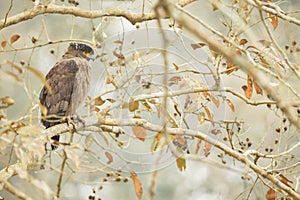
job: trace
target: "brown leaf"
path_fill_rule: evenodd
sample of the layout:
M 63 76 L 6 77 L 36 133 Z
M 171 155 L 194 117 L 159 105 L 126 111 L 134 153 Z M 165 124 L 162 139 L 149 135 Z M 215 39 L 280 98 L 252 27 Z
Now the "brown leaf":
M 6 47 L 7 41 L 2 41 L 1 43 L 1 47 L 4 48 Z
M 195 43 L 191 44 L 191 46 L 193 49 L 194 50 L 199 49 L 197 48 L 201 48 L 207 44 L 204 43 Z
M 152 108 L 151 107 L 147 101 L 144 101 L 142 104 L 147 111 L 152 112 Z
M 140 200 L 142 198 L 143 190 L 142 183 L 138 176 L 137 177 L 136 173 L 131 171 L 130 174 L 131 174 L 131 178 L 134 184 L 134 187 L 136 195 Z
M 183 158 L 180 157 L 176 159 L 177 166 L 180 171 L 184 171 L 186 168 L 186 160 Z
M 270 65 L 269 64 L 263 56 L 259 55 L 260 60 L 263 67 L 268 68 L 270 68 Z
M 111 103 L 115 103 L 117 101 L 111 98 L 108 98 L 105 100 Z
M 10 41 L 11 44 L 17 41 L 20 37 L 21 36 L 17 34 L 13 34 L 15 35 L 11 36 Z
M 4 96 L 6 97 L 0 98 L 0 101 L 3 103 L 1 104 L 5 104 L 9 106 L 14 104 L 15 102 L 11 97 L 7 96 Z
M 270 47 L 272 43 L 270 41 L 264 40 L 259 40 L 259 41 L 264 47 L 269 48 Z M 256 47 L 253 48 L 258 49 Z
M 284 175 L 280 174 L 279 177 L 280 175 L 280 181 L 284 184 L 289 187 L 292 187 L 288 184 L 291 183 L 293 182 L 291 181 L 286 177 Z
M 151 150 L 152 152 L 156 151 L 160 143 L 161 137 L 162 137 L 162 133 L 160 131 L 155 137 L 153 142 L 151 146 Z
M 210 152 L 212 145 L 210 143 L 206 142 L 205 141 L 204 148 L 204 153 L 205 157 L 209 157 L 207 156 L 211 153 Z
M 111 84 L 112 82 L 113 81 L 109 78 L 111 77 L 107 77 L 106 82 L 106 84 Z M 113 78 L 113 77 L 112 76 L 112 78 Z
M 129 103 L 129 107 L 128 108 L 130 112 L 132 112 L 138 109 L 139 107 L 139 102 L 138 101 L 134 101 L 131 99 Z
M 240 49 L 236 49 L 235 52 L 239 55 L 240 55 L 241 57 L 242 53 Z
M 173 63 L 172 63 L 175 68 L 176 71 L 179 70 L 179 66 L 177 64 Z
M 196 146 L 195 154 L 198 154 L 200 150 L 200 146 L 202 141 L 201 139 L 198 139 Z
M 211 95 L 211 99 L 214 104 L 215 104 L 217 108 L 219 107 L 220 103 L 219 99 L 217 98 L 213 95 Z
M 106 101 L 102 99 L 101 96 L 99 96 L 94 99 L 94 103 L 96 106 L 100 106 L 104 104 L 105 102 Z
M 169 85 L 174 85 L 172 84 L 178 83 L 178 80 L 179 82 L 182 78 L 179 76 L 174 76 L 170 78 L 169 77 L 168 83 L 169 81 Z
M 212 125 L 213 126 L 214 126 L 214 122 L 213 117 L 211 113 L 209 108 L 208 107 L 204 107 L 206 113 L 208 118 Z
M 217 4 L 218 4 L 220 0 L 212 0 L 212 3 L 211 4 L 213 8 L 213 11 L 215 11 L 219 9 Z
M 255 90 L 257 94 L 263 95 L 263 91 L 259 85 L 254 81 L 253 83 Z
M 133 126 L 132 129 L 132 130 L 134 134 L 139 140 L 143 141 L 145 140 L 147 135 L 146 133 L 146 129 L 142 127 L 137 126 Z
M 113 157 L 111 153 L 107 152 L 105 152 L 105 155 L 107 158 L 108 159 L 107 164 L 109 164 L 113 162 Z
M 243 45 L 247 43 L 249 41 L 246 39 L 242 39 L 239 41 L 239 45 Z
M 252 79 L 248 74 L 247 81 L 247 86 L 243 85 L 242 88 L 244 91 L 246 98 L 250 99 L 252 97 L 253 89 L 253 83 Z
M 119 44 L 123 44 L 123 41 L 119 40 L 116 40 L 112 43 Z
M 233 113 L 234 111 L 235 113 L 235 108 L 233 103 L 232 103 L 230 99 L 226 99 L 226 102 L 228 106 L 229 106 Z
M 226 63 L 226 68 L 225 73 L 228 75 L 234 72 L 235 71 L 239 70 L 238 69 L 231 61 L 227 60 Z
M 276 198 L 276 194 L 275 190 L 274 190 L 270 188 L 266 194 L 266 200 L 275 200 Z
M 274 29 L 275 30 L 278 26 L 278 16 L 271 14 L 272 13 L 267 13 L 267 17 L 268 16 L 271 23 Z

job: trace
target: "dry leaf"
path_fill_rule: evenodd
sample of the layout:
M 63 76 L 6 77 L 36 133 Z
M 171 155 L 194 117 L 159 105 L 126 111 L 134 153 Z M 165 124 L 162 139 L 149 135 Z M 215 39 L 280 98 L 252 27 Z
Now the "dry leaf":
M 96 106 L 100 106 L 104 104 L 105 102 L 106 101 L 102 99 L 101 96 L 99 96 L 94 99 L 94 103 Z
M 181 158 L 177 158 L 176 160 L 177 166 L 180 171 L 184 171 L 186 168 L 186 160 L 185 159 L 180 157 Z
M 205 157 L 209 157 L 207 156 L 211 153 L 210 152 L 212 145 L 210 143 L 206 142 L 205 141 L 204 148 L 204 153 Z
M 249 41 L 245 39 L 241 39 L 239 42 L 239 45 L 243 45 L 247 43 Z
M 1 104 L 6 104 L 8 106 L 12 105 L 16 102 L 11 98 L 12 97 L 6 96 L 2 98 L 0 98 L 0 101 L 3 103 Z
M 168 82 L 169 86 L 174 84 L 179 83 L 177 82 L 183 79 L 179 76 L 175 76 L 170 78 L 169 78 Z
M 193 43 L 195 44 L 191 44 L 192 49 L 195 50 L 199 48 L 201 48 L 207 44 L 204 43 Z
M 211 4 L 213 8 L 213 12 L 214 11 L 218 10 L 218 5 L 217 4 L 221 1 L 219 0 L 212 0 L 212 3 Z
M 106 84 L 111 84 L 112 82 L 113 81 L 109 78 L 111 77 L 107 77 L 106 82 Z M 112 76 L 111 78 L 113 78 Z
M 214 122 L 213 117 L 211 113 L 209 108 L 208 107 L 204 107 L 206 113 L 208 118 L 212 125 L 213 126 L 214 126 Z
M 129 107 L 128 108 L 130 112 L 132 112 L 138 109 L 139 107 L 139 102 L 138 101 L 134 101 L 131 99 L 129 103 Z
M 137 177 L 136 173 L 131 171 L 130 174 L 131 174 L 131 178 L 134 184 L 134 187 L 136 195 L 140 200 L 142 198 L 143 190 L 142 183 L 138 176 Z
M 142 127 L 137 126 L 133 126 L 132 129 L 132 130 L 134 134 L 139 140 L 143 141 L 145 140 L 147 135 L 146 133 L 146 129 Z
M 172 63 L 175 68 L 176 71 L 179 70 L 179 66 L 177 64 L 173 63 Z
M 279 177 L 280 175 L 280 181 L 284 184 L 289 187 L 292 187 L 288 184 L 291 183 L 293 182 L 291 181 L 286 177 L 284 175 L 280 174 Z
M 274 29 L 275 30 L 278 26 L 278 16 L 271 14 L 272 13 L 267 13 L 267 17 L 268 16 L 271 23 Z
M 152 108 L 151 107 L 147 101 L 145 101 L 142 103 L 144 107 L 147 111 L 152 112 Z
M 260 43 L 263 45 L 264 47 L 269 48 L 271 46 L 272 43 L 270 41 L 267 41 L 267 40 L 259 40 Z M 253 48 L 257 49 L 256 47 L 251 46 Z M 250 47 L 250 46 L 249 46 Z
M 105 152 L 105 155 L 107 158 L 108 159 L 107 164 L 109 164 L 113 162 L 113 155 L 112 157 L 111 153 L 107 152 Z
M 123 41 L 119 40 L 116 40 L 112 43 L 119 44 L 123 44 Z
M 162 137 L 162 133 L 160 131 L 155 137 L 153 142 L 151 146 L 151 150 L 152 152 L 156 151 L 160 143 L 161 137 Z
M 214 104 L 215 104 L 217 108 L 219 107 L 220 103 L 219 99 L 217 98 L 213 95 L 211 95 L 211 99 Z
M 247 86 L 243 85 L 242 88 L 244 91 L 246 98 L 250 99 L 252 97 L 253 91 L 253 83 L 252 79 L 248 74 L 247 81 Z
M 275 200 L 276 198 L 276 194 L 275 190 L 274 190 L 270 188 L 266 194 L 266 200 Z
M 198 154 L 200 150 L 200 146 L 202 141 L 201 139 L 198 139 L 196 146 L 195 154 Z
M 16 34 L 12 36 L 11 35 L 10 42 L 11 44 L 17 41 L 20 37 L 20 35 Z
M 253 83 L 256 93 L 259 94 L 263 95 L 263 91 L 259 85 L 254 81 Z
M 6 47 L 7 42 L 6 41 L 2 41 L 1 43 L 1 47 L 4 48 Z
M 234 111 L 235 113 L 235 108 L 233 103 L 232 103 L 230 99 L 226 99 L 226 102 L 228 106 L 229 106 L 233 113 Z

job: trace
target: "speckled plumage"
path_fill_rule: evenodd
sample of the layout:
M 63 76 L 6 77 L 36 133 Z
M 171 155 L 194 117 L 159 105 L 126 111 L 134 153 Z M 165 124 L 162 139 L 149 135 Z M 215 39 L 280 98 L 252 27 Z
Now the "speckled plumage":
M 92 48 L 87 45 L 78 43 L 71 43 L 60 61 L 56 63 L 46 76 L 46 80 L 51 88 L 52 92 L 51 94 L 45 86 L 41 90 L 39 99 L 42 106 L 44 106 L 47 110 L 47 114 L 43 116 L 41 121 L 43 125 L 47 128 L 65 122 L 64 117 L 71 117 L 75 115 L 78 108 L 83 102 L 86 97 L 89 90 L 90 82 L 90 76 L 91 66 L 89 65 L 89 61 L 94 53 Z M 55 136 L 51 138 L 59 142 L 59 136 Z

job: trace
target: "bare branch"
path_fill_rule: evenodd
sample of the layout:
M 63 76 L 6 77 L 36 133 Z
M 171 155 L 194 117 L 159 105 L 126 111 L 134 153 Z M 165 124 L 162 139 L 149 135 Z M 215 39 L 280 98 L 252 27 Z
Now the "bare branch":
M 166 131 L 171 134 L 182 135 L 192 136 L 198 138 L 207 142 L 213 145 L 232 157 L 238 160 L 243 163 L 250 168 L 256 173 L 263 177 L 263 178 L 267 179 L 276 185 L 290 195 L 295 199 L 300 199 L 300 194 L 295 191 L 290 187 L 286 185 L 274 176 L 264 169 L 258 166 L 245 155 L 231 149 L 231 148 L 217 140 L 199 131 L 190 130 L 186 129 L 178 128 L 172 128 L 166 127 Z M 147 120 L 141 119 L 114 119 L 102 118 L 104 119 L 99 119 L 99 123 L 114 126 L 140 126 L 152 131 L 158 132 L 163 131 L 164 127 L 154 124 L 149 123 Z
M 4 28 L 18 23 L 24 21 L 35 18 L 37 16 L 47 14 L 64 14 L 73 15 L 79 17 L 91 19 L 99 18 L 108 16 L 117 17 L 123 17 L 130 21 L 133 25 L 139 22 L 150 21 L 148 20 L 158 19 L 154 12 L 150 13 L 134 14 L 129 11 L 125 10 L 114 9 L 102 10 L 95 10 L 93 11 L 80 9 L 76 7 L 68 7 L 56 5 L 55 4 L 43 5 L 39 4 L 28 10 L 21 13 L 8 18 L 2 19 L 0 22 L 0 30 Z M 194 2 L 194 0 L 183 0 L 177 4 L 182 7 Z M 164 18 L 168 18 L 168 16 L 164 16 Z

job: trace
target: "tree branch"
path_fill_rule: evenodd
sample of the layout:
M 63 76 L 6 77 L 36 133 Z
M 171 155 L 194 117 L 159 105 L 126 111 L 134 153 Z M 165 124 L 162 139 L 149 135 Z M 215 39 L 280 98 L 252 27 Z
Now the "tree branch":
M 2 19 L 0 22 L 0 30 L 4 28 L 18 23 L 24 21 L 35 18 L 37 16 L 47 14 L 66 14 L 84 18 L 92 19 L 104 17 L 108 16 L 117 17 L 123 17 L 130 21 L 133 25 L 139 22 L 150 21 L 148 20 L 158 19 L 154 12 L 148 13 L 136 14 L 126 10 L 113 9 L 101 10 L 93 10 L 93 11 L 81 9 L 76 7 L 68 7 L 56 5 L 55 4 L 43 5 L 39 4 L 28 10 L 8 18 Z M 196 0 L 183 0 L 177 3 L 178 6 L 183 7 L 195 1 Z M 164 16 L 164 18 L 168 18 L 168 16 Z
M 250 168 L 256 173 L 263 177 L 263 178 L 267 179 L 273 183 L 291 196 L 295 199 L 300 199 L 300 194 L 295 191 L 290 187 L 286 185 L 273 175 L 269 173 L 264 169 L 258 166 L 247 157 L 247 155 L 238 152 L 233 150 L 229 147 L 221 142 L 199 131 L 190 130 L 186 129 L 178 128 L 172 128 L 166 127 L 166 131 L 171 134 L 182 135 L 190 136 L 198 138 L 207 142 L 213 145 L 221 150 L 228 155 L 238 160 L 243 163 Z M 156 132 L 161 132 L 163 129 L 163 127 L 158 125 L 149 123 L 147 120 L 134 118 L 135 119 L 113 119 L 104 118 L 100 119 L 98 123 L 113 126 L 140 126 L 148 130 Z

